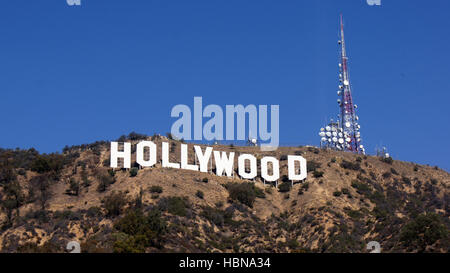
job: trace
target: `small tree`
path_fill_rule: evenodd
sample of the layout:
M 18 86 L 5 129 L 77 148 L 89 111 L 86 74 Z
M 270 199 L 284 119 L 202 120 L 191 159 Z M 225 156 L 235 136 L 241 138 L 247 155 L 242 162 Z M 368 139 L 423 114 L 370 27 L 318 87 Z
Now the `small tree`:
M 111 194 L 105 197 L 103 201 L 103 205 L 107 212 L 107 216 L 117 216 L 121 214 L 123 207 L 127 204 L 127 200 L 126 195 L 124 192 L 112 192 Z
M 66 191 L 66 194 L 71 195 L 78 196 L 80 191 L 80 182 L 73 178 L 71 178 L 69 182 L 69 187 Z
M 45 174 L 33 177 L 30 181 L 31 185 L 35 190 L 34 191 L 38 193 L 37 200 L 40 204 L 41 208 L 41 210 L 45 210 L 52 195 L 51 188 L 51 179 Z
M 400 240 L 405 246 L 414 248 L 422 252 L 426 250 L 427 246 L 433 245 L 436 242 L 441 239 L 447 238 L 448 234 L 448 231 L 441 218 L 438 214 L 432 213 L 422 214 L 418 216 L 413 220 L 404 226 L 400 234 Z

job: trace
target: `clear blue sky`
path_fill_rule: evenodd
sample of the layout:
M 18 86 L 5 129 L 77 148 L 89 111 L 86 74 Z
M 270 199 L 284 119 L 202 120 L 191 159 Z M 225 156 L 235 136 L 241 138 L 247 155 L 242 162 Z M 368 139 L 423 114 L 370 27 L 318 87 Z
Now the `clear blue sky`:
M 264 0 L 172 0 L 168 1 L 82 0 L 82 7 L 69 7 L 64 0 L 32 1 L 31 0 L 2 1 L 0 12 L 0 113 L 1 119 L 0 148 L 36 148 L 42 152 L 60 151 L 64 146 L 117 138 L 131 131 L 150 134 L 168 132 L 174 119 L 170 118 L 170 110 L 177 103 L 192 105 L 194 96 L 203 96 L 204 104 L 280 104 L 280 138 L 282 144 L 318 144 L 318 130 L 326 120 L 337 113 L 338 39 L 338 19 L 340 11 L 344 14 L 354 100 L 358 104 L 362 136 L 368 152 L 373 153 L 376 145 L 386 145 L 394 158 L 439 166 L 449 171 L 450 61 L 450 25 L 449 21 L 450 1 L 382 0 L 382 7 L 368 6 L 365 0 L 270 1 Z

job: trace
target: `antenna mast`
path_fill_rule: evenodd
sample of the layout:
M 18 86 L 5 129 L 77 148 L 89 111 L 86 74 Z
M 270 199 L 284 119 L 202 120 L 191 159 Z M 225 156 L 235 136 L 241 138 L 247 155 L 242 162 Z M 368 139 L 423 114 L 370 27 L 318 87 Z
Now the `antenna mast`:
M 340 39 L 338 42 L 341 46 L 340 50 L 339 77 L 339 90 L 336 92 L 339 97 L 338 102 L 340 109 L 340 113 L 338 122 L 331 122 L 326 128 L 322 128 L 319 134 L 321 137 L 321 146 L 325 146 L 333 149 L 340 150 L 349 151 L 357 153 L 365 153 L 364 147 L 361 143 L 360 126 L 358 123 L 359 118 L 356 114 L 357 105 L 353 103 L 350 80 L 348 68 L 348 57 L 346 51 L 344 31 L 343 17 L 341 13 L 340 18 Z

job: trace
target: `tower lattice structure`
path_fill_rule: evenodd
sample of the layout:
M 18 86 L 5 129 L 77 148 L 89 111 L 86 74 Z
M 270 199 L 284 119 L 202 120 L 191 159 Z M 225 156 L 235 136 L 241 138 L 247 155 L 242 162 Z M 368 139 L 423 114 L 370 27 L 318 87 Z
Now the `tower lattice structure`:
M 353 103 L 352 93 L 348 65 L 348 59 L 344 35 L 344 29 L 343 18 L 341 14 L 340 21 L 340 39 L 338 42 L 340 46 L 339 80 L 339 89 L 337 92 L 339 98 L 338 102 L 340 109 L 340 113 L 336 122 L 332 120 L 325 128 L 321 128 L 321 132 L 319 134 L 321 137 L 321 146 L 339 150 L 349 151 L 357 153 L 365 153 L 364 147 L 361 143 L 360 125 L 358 124 L 359 118 L 356 114 L 357 105 Z

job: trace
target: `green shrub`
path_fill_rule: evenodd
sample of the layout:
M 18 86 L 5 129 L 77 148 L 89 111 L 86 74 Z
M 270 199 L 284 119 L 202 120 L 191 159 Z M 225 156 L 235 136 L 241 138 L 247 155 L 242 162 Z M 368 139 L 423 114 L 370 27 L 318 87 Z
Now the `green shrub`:
M 337 191 L 333 192 L 333 195 L 336 197 L 338 197 L 342 195 L 342 192 L 340 191 Z
M 321 167 L 321 164 L 313 160 L 311 160 L 307 162 L 307 172 L 312 172 Z
M 290 181 L 288 175 L 282 175 L 281 177 L 281 181 L 284 182 L 289 182 Z
M 127 200 L 126 195 L 124 192 L 112 192 L 110 195 L 106 196 L 103 200 L 103 206 L 107 212 L 107 216 L 117 216 L 121 214 L 123 207 L 127 204 Z
M 202 191 L 198 190 L 196 193 L 196 196 L 201 199 L 204 199 L 204 193 Z
M 370 195 L 372 191 L 368 184 L 362 182 L 356 181 L 358 180 L 353 180 L 351 186 L 356 189 L 359 194 Z
M 301 185 L 301 189 L 305 190 L 303 191 L 308 191 L 309 187 L 309 183 L 307 182 L 306 182 Z
M 138 168 L 134 167 L 130 169 L 130 177 L 134 177 L 137 176 L 138 172 Z
M 397 175 L 399 175 L 399 173 L 393 168 L 390 169 L 390 170 L 392 174 Z
M 109 185 L 110 185 L 115 183 L 115 177 L 112 177 L 108 172 L 104 171 L 99 171 L 96 175 L 96 176 L 99 181 L 99 183 L 97 189 L 98 192 L 105 192 Z
M 253 207 L 253 204 L 256 198 L 257 197 L 262 198 L 266 197 L 263 191 L 257 188 L 254 184 L 255 183 L 244 182 L 246 183 L 229 183 L 225 185 L 226 189 L 228 190 L 230 199 L 233 200 L 237 201 L 250 207 Z
M 291 183 L 289 182 L 285 182 L 281 183 L 278 187 L 279 192 L 289 192 L 291 189 Z
M 404 226 L 400 234 L 400 239 L 401 243 L 408 247 L 419 250 L 421 252 L 425 251 L 427 246 L 432 245 L 439 240 L 447 238 L 448 234 L 448 230 L 444 224 L 440 216 L 434 213 L 428 213 L 419 215 L 414 219 Z
M 151 186 L 149 191 L 152 193 L 157 193 L 159 194 L 163 192 L 163 188 L 160 186 L 159 186 L 153 185 L 155 186 Z
M 185 217 L 186 216 L 188 215 L 188 210 L 191 206 L 187 198 L 188 197 L 167 197 L 160 199 L 158 203 L 159 208 L 163 211 L 167 211 L 171 214 Z
M 125 253 L 137 253 L 144 252 L 146 247 L 154 246 L 159 248 L 161 245 L 162 236 L 167 232 L 167 222 L 161 217 L 161 213 L 158 209 L 153 209 L 146 215 L 140 210 L 135 210 L 130 212 L 114 224 L 114 228 L 121 232 L 114 243 L 114 252 Z
M 403 176 L 402 178 L 402 182 L 408 185 L 411 185 L 411 181 L 410 178 Z
M 41 174 L 43 173 L 52 172 L 57 173 L 63 169 L 65 163 L 65 158 L 63 155 L 52 153 L 54 154 L 45 154 L 39 155 L 32 161 L 31 166 L 31 170 L 37 172 Z
M 323 177 L 324 172 L 323 171 L 319 171 L 315 170 L 313 173 L 313 175 L 316 179 L 317 178 Z
M 341 167 L 345 169 L 354 170 L 356 171 L 361 169 L 360 163 L 358 162 L 352 162 L 344 160 L 343 160 L 341 164 L 340 165 Z
M 207 219 L 212 223 L 213 223 L 217 226 L 221 227 L 226 223 L 231 223 L 232 221 L 232 213 L 227 212 L 216 208 L 207 207 L 203 207 L 203 209 L 201 213 L 200 214 L 201 216 Z

